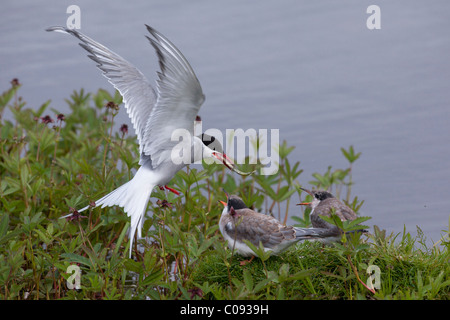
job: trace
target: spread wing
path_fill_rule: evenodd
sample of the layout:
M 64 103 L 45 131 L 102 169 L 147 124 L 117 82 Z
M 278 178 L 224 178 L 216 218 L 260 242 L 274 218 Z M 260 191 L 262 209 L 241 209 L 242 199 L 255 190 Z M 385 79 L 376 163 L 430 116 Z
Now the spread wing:
M 53 31 L 71 34 L 81 41 L 80 46 L 89 52 L 88 57 L 97 63 L 97 66 L 108 80 L 122 95 L 124 104 L 136 134 L 140 148 L 140 153 L 145 146 L 142 142 L 145 142 L 144 135 L 146 124 L 152 110 L 156 102 L 156 95 L 154 90 L 147 79 L 137 68 L 117 54 L 106 47 L 97 42 L 74 29 L 70 29 L 58 26 L 48 28 L 47 31 Z
M 158 165 L 165 159 L 161 156 L 161 152 L 172 148 L 178 141 L 171 141 L 171 137 L 174 130 L 179 129 L 183 129 L 193 135 L 193 127 L 195 119 L 201 106 L 205 99 L 201 86 L 193 70 L 181 52 L 165 37 L 150 26 L 146 26 L 152 37 L 147 37 L 157 54 L 161 71 L 158 72 L 157 89 L 158 95 L 156 105 L 153 109 L 145 127 L 143 138 L 143 154 L 152 156 L 152 162 L 154 166 Z
M 146 26 L 152 37 L 147 37 L 156 51 L 161 69 L 158 73 L 157 88 L 157 94 L 143 74 L 131 64 L 117 54 L 90 38 L 75 30 L 62 27 L 51 27 L 46 30 L 71 34 L 81 40 L 80 45 L 89 52 L 89 57 L 96 62 L 97 66 L 108 80 L 120 93 L 138 138 L 141 156 L 149 156 L 153 167 L 158 166 L 165 158 L 162 152 L 166 150 L 171 150 L 177 142 L 170 140 L 174 129 L 184 129 L 192 135 L 194 120 L 201 106 L 205 99 L 199 82 L 193 70 L 182 54 L 168 39 L 151 27 Z

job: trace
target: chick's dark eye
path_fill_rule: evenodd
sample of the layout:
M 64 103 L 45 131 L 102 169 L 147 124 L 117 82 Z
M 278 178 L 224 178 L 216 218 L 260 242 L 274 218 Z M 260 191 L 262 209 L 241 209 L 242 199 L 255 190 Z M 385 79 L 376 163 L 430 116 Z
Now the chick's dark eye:
M 316 193 L 315 197 L 319 200 L 321 201 L 325 199 L 325 194 L 321 192 L 317 193 Z

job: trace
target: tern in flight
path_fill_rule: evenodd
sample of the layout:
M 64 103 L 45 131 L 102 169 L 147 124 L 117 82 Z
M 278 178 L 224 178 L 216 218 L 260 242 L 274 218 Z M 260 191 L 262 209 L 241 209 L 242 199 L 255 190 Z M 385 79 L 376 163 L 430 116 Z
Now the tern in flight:
M 111 50 L 76 30 L 58 26 L 48 28 L 47 31 L 53 31 L 71 34 L 81 41 L 80 46 L 88 52 L 91 59 L 96 62 L 97 66 L 108 80 L 122 96 L 125 107 L 133 125 L 139 145 L 140 159 L 139 168 L 132 179 L 105 196 L 95 202 L 96 206 L 104 207 L 117 205 L 124 208 L 124 210 L 131 219 L 130 234 L 130 247 L 129 251 L 131 256 L 133 240 L 136 230 L 140 239 L 143 220 L 151 193 L 155 186 L 164 187 L 169 190 L 167 185 L 177 172 L 189 164 L 185 161 L 173 161 L 172 155 L 181 153 L 179 141 L 172 141 L 171 137 L 174 130 L 184 130 L 188 133 L 188 137 L 183 137 L 188 143 L 190 154 L 190 164 L 209 157 L 217 159 L 230 169 L 242 175 L 247 175 L 252 173 L 244 173 L 236 169 L 233 163 L 225 154 L 211 149 L 203 143 L 199 137 L 193 135 L 196 116 L 205 98 L 200 84 L 191 66 L 181 52 L 165 36 L 146 24 L 149 35 L 147 37 L 157 54 L 160 69 L 155 90 L 143 74 L 133 65 Z M 77 211 L 85 211 L 89 206 Z

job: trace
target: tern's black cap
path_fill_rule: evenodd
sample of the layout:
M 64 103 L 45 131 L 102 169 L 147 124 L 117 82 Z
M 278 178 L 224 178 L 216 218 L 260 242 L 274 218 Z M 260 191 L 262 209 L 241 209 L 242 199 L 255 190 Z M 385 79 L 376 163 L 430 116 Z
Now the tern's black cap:
M 322 201 L 329 198 L 334 198 L 334 195 L 328 192 L 323 190 L 318 190 L 320 191 L 313 191 L 314 197 L 319 200 Z
M 213 136 L 203 133 L 199 136 L 202 141 L 204 145 L 217 152 L 222 153 L 223 153 L 223 148 L 220 142 Z
M 231 195 L 228 199 L 228 211 L 232 207 L 236 210 L 247 208 L 248 208 L 244 202 L 241 198 L 235 195 Z

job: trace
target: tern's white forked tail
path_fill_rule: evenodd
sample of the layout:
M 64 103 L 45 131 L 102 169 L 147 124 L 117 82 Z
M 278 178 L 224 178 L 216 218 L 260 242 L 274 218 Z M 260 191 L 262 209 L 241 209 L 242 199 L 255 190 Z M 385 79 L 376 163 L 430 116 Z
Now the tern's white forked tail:
M 117 205 L 124 208 L 124 210 L 131 219 L 130 232 L 129 236 L 130 240 L 130 246 L 129 251 L 131 256 L 133 241 L 136 230 L 138 231 L 138 237 L 141 238 L 141 231 L 143 220 L 151 193 L 155 185 L 153 182 L 154 178 L 153 172 L 145 167 L 141 167 L 130 181 L 124 184 L 105 196 L 95 202 L 96 207 L 101 206 L 101 208 Z M 80 212 L 85 210 L 90 206 L 77 211 Z

